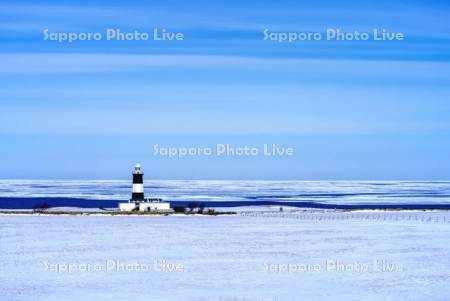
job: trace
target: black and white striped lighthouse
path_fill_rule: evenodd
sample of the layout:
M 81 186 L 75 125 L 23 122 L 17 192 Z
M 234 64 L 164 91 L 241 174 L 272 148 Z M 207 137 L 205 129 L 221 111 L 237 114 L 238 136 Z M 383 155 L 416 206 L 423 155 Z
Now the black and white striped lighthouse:
M 124 202 L 119 203 L 119 211 L 153 211 L 170 212 L 174 211 L 170 208 L 170 202 L 163 201 L 161 198 L 144 198 L 143 173 L 140 164 L 137 164 L 133 172 L 132 196 L 126 203 Z
M 133 177 L 132 196 L 131 201 L 138 202 L 144 201 L 144 196 L 143 173 L 140 164 L 137 164 L 133 173 Z

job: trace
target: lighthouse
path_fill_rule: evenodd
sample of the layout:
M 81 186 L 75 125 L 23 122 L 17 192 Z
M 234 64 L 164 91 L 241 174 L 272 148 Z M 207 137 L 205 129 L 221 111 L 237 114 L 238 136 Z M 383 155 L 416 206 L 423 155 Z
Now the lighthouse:
M 139 202 L 144 201 L 144 192 L 143 177 L 144 175 L 141 169 L 141 168 L 140 164 L 136 164 L 134 171 L 132 175 L 133 182 L 132 187 L 132 194 L 131 201 L 135 202 Z
M 147 211 L 168 212 L 172 212 L 169 201 L 168 203 L 159 198 L 144 198 L 144 183 L 143 179 L 144 175 L 140 164 L 136 164 L 134 170 L 132 174 L 132 192 L 131 197 L 127 203 L 119 203 L 119 211 Z

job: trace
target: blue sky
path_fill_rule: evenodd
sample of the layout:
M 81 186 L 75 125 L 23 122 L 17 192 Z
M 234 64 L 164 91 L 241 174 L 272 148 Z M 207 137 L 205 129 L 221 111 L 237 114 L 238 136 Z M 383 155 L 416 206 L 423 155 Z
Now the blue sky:
M 308 2 L 290 1 L 192 1 L 108 1 L 1 1 L 0 13 L 0 178 L 96 178 L 105 179 L 128 178 L 133 163 L 141 161 L 150 179 L 368 179 L 450 179 L 450 4 L 445 1 L 378 1 L 373 3 L 321 1 Z M 295 148 L 293 157 L 271 158 L 264 157 L 228 158 L 208 157 L 166 158 L 153 155 L 153 144 L 175 147 L 210 147 L 218 143 L 228 143 L 235 146 L 260 146 L 265 143 Z M 275 32 L 324 31 L 328 28 L 338 28 L 345 31 L 371 32 L 374 28 L 405 33 L 405 41 L 319 41 L 284 43 L 263 40 L 265 28 Z M 43 29 L 53 32 L 103 32 L 108 28 L 150 32 L 155 28 L 184 33 L 184 41 L 76 41 L 69 44 L 43 40 Z

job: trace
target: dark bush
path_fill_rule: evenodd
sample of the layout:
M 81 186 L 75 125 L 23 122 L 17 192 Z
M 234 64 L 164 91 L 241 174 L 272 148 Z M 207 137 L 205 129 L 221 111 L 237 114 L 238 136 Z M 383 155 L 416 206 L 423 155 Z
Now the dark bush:
M 40 202 L 38 203 L 33 204 L 33 208 L 32 206 L 34 212 L 42 212 L 51 207 L 49 205 L 47 202 Z
M 199 203 L 198 208 L 198 213 L 202 214 L 203 213 L 205 208 L 205 204 L 203 203 Z
M 206 214 L 211 215 L 216 215 L 217 214 L 215 210 L 213 209 L 207 209 Z

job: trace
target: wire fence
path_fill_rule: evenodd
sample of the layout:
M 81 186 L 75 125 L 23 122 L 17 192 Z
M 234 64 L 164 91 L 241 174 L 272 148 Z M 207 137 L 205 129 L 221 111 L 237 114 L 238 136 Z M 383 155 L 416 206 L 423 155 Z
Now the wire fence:
M 287 213 L 277 212 L 242 212 L 241 215 L 244 216 L 264 218 L 285 218 L 319 222 L 326 221 L 360 220 L 361 221 L 384 221 L 389 222 L 406 221 L 426 223 L 450 223 L 450 212 L 359 212 L 355 213 L 347 212 L 325 212 L 321 213 L 313 212 L 291 212 Z

